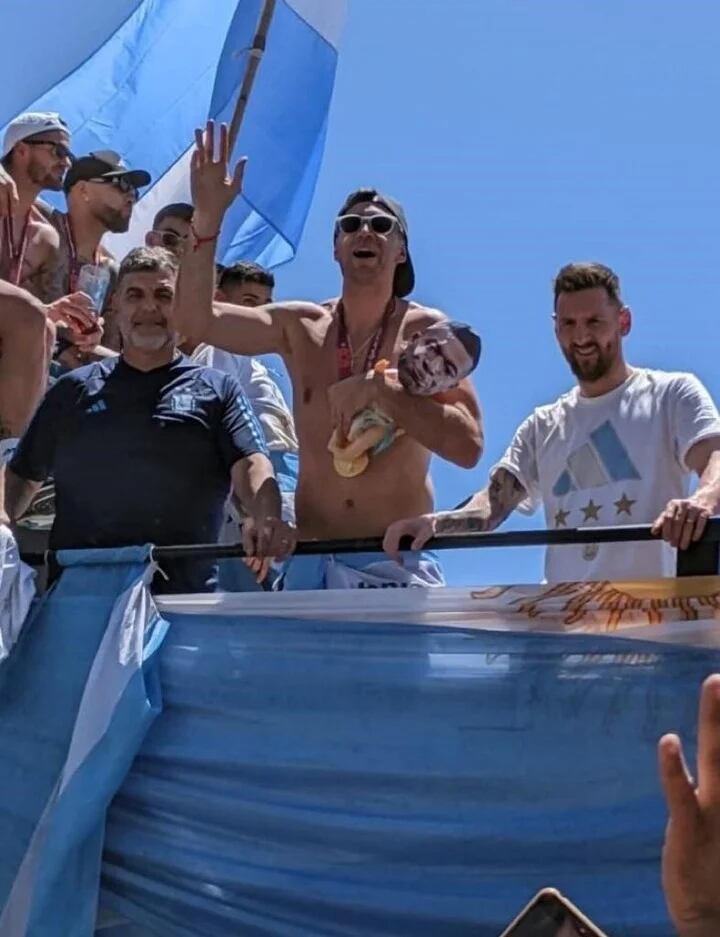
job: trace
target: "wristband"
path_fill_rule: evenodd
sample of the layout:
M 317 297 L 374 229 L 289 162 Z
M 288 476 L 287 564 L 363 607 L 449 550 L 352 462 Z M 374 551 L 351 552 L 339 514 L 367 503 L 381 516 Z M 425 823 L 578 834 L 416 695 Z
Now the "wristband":
M 202 244 L 216 242 L 220 234 L 220 229 L 214 235 L 202 237 L 198 235 L 196 230 L 193 224 L 191 224 L 191 231 L 194 240 L 193 249 L 195 252 Z

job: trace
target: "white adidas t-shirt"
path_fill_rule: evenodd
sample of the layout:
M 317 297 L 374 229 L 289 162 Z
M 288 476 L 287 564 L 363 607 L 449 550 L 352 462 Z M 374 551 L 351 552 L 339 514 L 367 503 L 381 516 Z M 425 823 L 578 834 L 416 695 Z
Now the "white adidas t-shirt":
M 652 523 L 671 499 L 687 497 L 691 472 L 684 461 L 688 452 L 699 440 L 720 435 L 720 416 L 708 392 L 694 375 L 637 368 L 621 386 L 598 398 L 581 397 L 577 387 L 551 404 L 537 408 L 519 428 L 506 453 L 490 474 L 504 467 L 519 479 L 530 496 L 518 508 L 528 514 L 543 503 L 548 529 Z M 652 542 L 551 546 L 546 549 L 545 570 L 547 582 L 594 580 L 625 580 L 675 576 L 675 551 L 662 541 Z

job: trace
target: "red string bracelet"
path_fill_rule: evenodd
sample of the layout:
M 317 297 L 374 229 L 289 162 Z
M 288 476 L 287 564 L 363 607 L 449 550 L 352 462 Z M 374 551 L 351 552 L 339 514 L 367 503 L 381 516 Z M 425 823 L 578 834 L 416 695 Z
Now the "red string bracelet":
M 193 251 L 197 251 L 202 244 L 216 242 L 219 236 L 220 230 L 213 235 L 204 237 L 200 237 L 197 233 L 195 227 L 191 223 L 191 232 L 194 238 Z

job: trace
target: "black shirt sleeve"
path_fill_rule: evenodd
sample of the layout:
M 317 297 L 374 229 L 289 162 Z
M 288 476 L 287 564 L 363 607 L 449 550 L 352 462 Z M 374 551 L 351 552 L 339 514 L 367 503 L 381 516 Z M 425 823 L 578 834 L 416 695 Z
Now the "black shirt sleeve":
M 53 472 L 56 446 L 63 430 L 63 423 L 75 393 L 75 381 L 69 376 L 60 379 L 50 388 L 40 403 L 9 464 L 10 469 L 19 477 L 31 481 L 44 482 Z
M 224 461 L 229 470 L 240 459 L 256 453 L 268 455 L 268 450 L 260 424 L 238 381 L 229 375 L 223 375 L 222 413 L 220 421 L 218 443 Z

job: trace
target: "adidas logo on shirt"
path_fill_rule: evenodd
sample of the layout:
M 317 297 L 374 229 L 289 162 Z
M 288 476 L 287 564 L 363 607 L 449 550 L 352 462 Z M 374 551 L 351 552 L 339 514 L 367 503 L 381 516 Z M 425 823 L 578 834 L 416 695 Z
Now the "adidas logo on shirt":
M 107 406 L 105 402 L 101 400 L 98 400 L 85 410 L 86 413 L 99 413 L 107 410 Z

